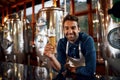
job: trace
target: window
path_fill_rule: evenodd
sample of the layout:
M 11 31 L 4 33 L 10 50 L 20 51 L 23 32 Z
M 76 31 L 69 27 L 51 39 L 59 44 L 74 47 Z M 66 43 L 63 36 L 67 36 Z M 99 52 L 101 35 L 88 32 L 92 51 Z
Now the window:
M 78 16 L 79 20 L 79 24 L 82 32 L 84 32 L 88 33 L 88 22 L 87 24 L 88 20 L 88 16 L 86 15 L 82 15 L 84 16 Z

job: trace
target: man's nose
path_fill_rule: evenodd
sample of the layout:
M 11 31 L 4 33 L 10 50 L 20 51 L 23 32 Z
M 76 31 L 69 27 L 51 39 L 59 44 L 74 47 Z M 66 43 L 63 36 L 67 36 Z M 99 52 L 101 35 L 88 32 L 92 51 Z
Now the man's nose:
M 71 33 L 74 31 L 71 29 L 69 29 L 68 32 Z

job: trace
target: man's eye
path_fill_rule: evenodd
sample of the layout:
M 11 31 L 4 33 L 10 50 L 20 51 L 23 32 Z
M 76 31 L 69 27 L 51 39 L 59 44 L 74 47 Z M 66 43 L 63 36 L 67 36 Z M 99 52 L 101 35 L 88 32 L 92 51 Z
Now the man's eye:
M 71 29 L 75 29 L 77 27 L 73 26 L 72 25 Z

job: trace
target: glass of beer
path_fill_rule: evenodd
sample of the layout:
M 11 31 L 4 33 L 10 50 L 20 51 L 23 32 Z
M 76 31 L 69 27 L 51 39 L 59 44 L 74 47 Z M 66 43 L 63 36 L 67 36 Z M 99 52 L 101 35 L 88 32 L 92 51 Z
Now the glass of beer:
M 49 42 L 54 48 L 53 54 L 54 53 L 56 52 L 56 47 L 55 49 L 56 45 L 56 39 L 55 30 L 53 29 L 51 30 L 49 30 Z

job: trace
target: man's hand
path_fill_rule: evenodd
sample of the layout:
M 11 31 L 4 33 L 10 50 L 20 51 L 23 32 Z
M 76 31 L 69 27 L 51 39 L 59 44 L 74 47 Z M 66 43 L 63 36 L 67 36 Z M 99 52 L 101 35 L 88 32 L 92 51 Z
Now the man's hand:
M 68 69 L 71 71 L 69 72 L 76 73 L 76 67 L 69 67 Z
M 54 52 L 53 54 L 54 50 L 54 47 L 49 43 L 45 46 L 44 51 L 44 55 L 48 57 L 50 60 L 50 62 L 53 68 L 58 71 L 61 69 L 61 65 L 60 64 L 56 58 Z
M 65 67 L 72 73 L 76 73 L 76 67 L 72 67 L 68 64 L 66 64 Z
M 44 55 L 48 57 L 49 59 L 53 59 L 51 58 L 54 57 L 53 51 L 54 53 L 54 48 L 49 42 L 45 47 L 44 51 Z

